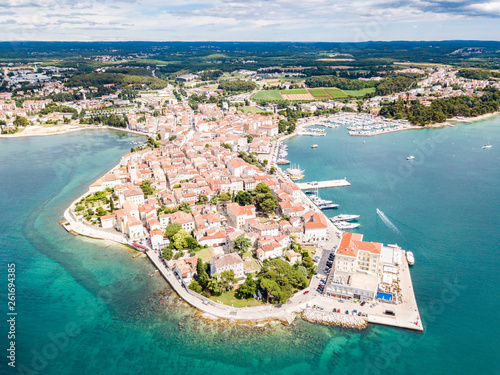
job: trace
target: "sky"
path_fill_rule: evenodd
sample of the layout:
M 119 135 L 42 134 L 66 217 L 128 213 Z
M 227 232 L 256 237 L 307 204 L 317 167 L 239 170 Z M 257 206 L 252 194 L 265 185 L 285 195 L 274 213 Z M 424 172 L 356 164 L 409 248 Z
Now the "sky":
M 0 0 L 0 40 L 7 41 L 20 40 L 43 41 L 274 41 L 301 41 L 346 42 L 397 40 L 500 40 L 500 0 L 463 1 L 459 0 L 253 0 Z

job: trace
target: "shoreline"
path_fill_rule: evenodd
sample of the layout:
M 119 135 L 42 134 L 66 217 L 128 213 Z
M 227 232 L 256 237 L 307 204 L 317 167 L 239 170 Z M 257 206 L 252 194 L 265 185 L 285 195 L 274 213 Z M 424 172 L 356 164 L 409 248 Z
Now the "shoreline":
M 455 124 L 465 124 L 472 123 L 500 115 L 500 111 L 485 114 L 472 117 L 468 117 L 458 118 L 456 117 L 448 118 L 443 122 L 439 123 L 427 124 L 423 126 L 411 125 L 401 129 L 389 130 L 385 131 L 381 133 L 369 134 L 350 134 L 350 136 L 370 137 L 392 133 L 397 132 L 409 130 L 432 129 L 437 129 L 447 127 L 455 127 Z M 322 124 L 315 123 L 317 121 L 325 120 L 329 120 L 329 115 L 324 115 L 317 117 L 314 116 L 310 118 L 314 123 L 310 123 L 306 122 L 300 125 L 301 130 L 310 126 L 322 126 Z M 298 135 L 299 125 L 293 134 L 286 135 L 288 136 L 281 139 L 283 140 L 290 137 Z
M 277 322 L 287 325 L 292 325 L 298 314 L 305 320 L 313 320 L 321 324 L 331 324 L 358 329 L 367 327 L 369 323 L 382 324 L 419 331 L 423 330 L 422 325 L 413 322 L 389 321 L 380 313 L 384 307 L 380 306 L 372 311 L 363 319 L 364 323 L 357 319 L 351 320 L 340 319 L 332 311 L 338 304 L 336 299 L 325 297 L 315 291 L 315 285 L 319 282 L 316 278 L 312 278 L 306 290 L 312 293 L 304 294 L 304 290 L 299 290 L 284 304 L 280 305 L 264 304 L 260 306 L 237 308 L 212 301 L 189 289 L 182 285 L 162 260 L 158 251 L 147 248 L 144 252 L 151 262 L 181 299 L 192 307 L 198 310 L 207 321 L 227 321 L 234 324 L 263 323 Z M 81 221 L 73 212 L 75 205 L 85 196 L 89 194 L 91 190 L 87 190 L 83 195 L 75 199 L 64 211 L 64 220 L 61 225 L 70 233 L 95 239 L 111 241 L 138 250 L 123 234 L 114 229 L 106 229 Z M 305 125 L 297 126 L 294 132 L 275 139 L 276 144 L 271 155 L 271 165 L 275 166 L 278 174 L 291 181 L 281 168 L 275 164 L 279 144 L 285 140 L 295 136 Z M 328 226 L 330 233 L 330 239 L 328 243 L 334 241 L 338 243 L 341 231 L 328 219 Z M 326 311 L 319 316 L 315 313 L 311 319 L 309 308 L 312 304 L 326 306 Z M 322 212 L 319 208 L 315 206 L 308 196 L 301 191 L 301 199 L 305 205 L 310 206 L 315 212 Z M 327 251 L 327 245 L 323 246 L 323 255 L 330 252 L 331 243 Z M 118 163 L 108 171 L 108 173 L 119 167 Z
M 148 136 L 148 134 L 126 128 L 113 127 L 109 126 L 99 126 L 78 124 L 78 125 L 65 124 L 63 125 L 57 125 L 53 127 L 44 127 L 40 125 L 31 125 L 24 128 L 23 131 L 12 134 L 0 134 L 0 138 L 8 139 L 10 138 L 39 137 L 50 136 L 67 134 L 79 131 L 86 130 L 103 130 L 101 129 L 115 130 L 135 134 L 144 136 Z M 45 130 L 44 132 L 27 134 L 25 130 L 30 130 L 35 129 Z M 48 131 L 54 129 L 58 130 L 62 129 L 61 131 L 51 132 Z

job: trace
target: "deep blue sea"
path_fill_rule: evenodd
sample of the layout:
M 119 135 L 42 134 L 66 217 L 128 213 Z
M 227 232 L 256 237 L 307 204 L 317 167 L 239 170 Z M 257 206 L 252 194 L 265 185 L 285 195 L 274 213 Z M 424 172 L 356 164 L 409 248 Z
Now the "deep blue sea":
M 0 221 L 2 250 L 0 256 L 1 350 L 0 374 L 216 374 L 500 374 L 500 366 L 497 359 L 500 346 L 498 318 L 500 287 L 500 230 L 500 116 L 492 119 L 445 129 L 407 131 L 368 138 L 349 137 L 345 128 L 328 129 L 326 137 L 295 137 L 289 141 L 289 158 L 306 170 L 306 181 L 347 177 L 353 186 L 320 191 L 322 197 L 334 200 L 341 207 L 328 214 L 348 213 L 360 214 L 361 231 L 367 240 L 398 244 L 415 253 L 416 263 L 411 272 L 425 330 L 422 334 L 373 324 L 366 330 L 358 331 L 315 325 L 299 320 L 291 328 L 280 325 L 253 327 L 205 323 L 194 317 L 196 313 L 173 296 L 169 287 L 145 257 L 133 258 L 135 252 L 122 246 L 68 234 L 58 223 L 66 206 L 87 190 L 87 186 L 117 163 L 138 136 L 112 131 L 85 131 L 57 136 L 0 140 Z M 8 367 L 7 266 L 10 262 L 16 264 L 16 369 Z M 383 211 L 390 222 L 381 220 L 376 213 L 377 208 Z M 485 151 L 480 147 L 490 140 L 494 147 Z M 404 158 L 411 154 L 416 156 L 411 163 Z M 319 149 L 309 148 L 315 142 Z

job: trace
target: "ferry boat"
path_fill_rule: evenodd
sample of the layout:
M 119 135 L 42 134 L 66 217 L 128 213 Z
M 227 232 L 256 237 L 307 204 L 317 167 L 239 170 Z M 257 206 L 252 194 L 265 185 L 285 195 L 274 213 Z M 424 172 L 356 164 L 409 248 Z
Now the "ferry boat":
M 277 160 L 277 164 L 282 165 L 290 164 L 290 161 L 286 159 L 281 158 Z
M 487 145 L 484 145 L 483 144 L 482 149 L 484 149 L 492 148 L 492 145 L 490 144 L 485 144 Z
M 412 160 L 416 158 L 412 155 L 408 156 L 406 159 L 408 160 Z
M 332 218 L 332 221 L 351 221 L 356 219 L 360 217 L 360 215 L 352 215 L 342 214 L 337 216 L 336 216 Z
M 350 223 L 343 221 L 337 221 L 339 222 L 334 222 L 334 225 L 339 229 L 353 229 L 358 227 L 361 225 L 358 223 Z
M 411 251 L 407 251 L 406 254 L 407 261 L 409 265 L 414 265 L 415 261 L 413 254 Z
M 310 147 L 312 148 L 316 148 L 319 146 L 316 144 L 314 144 Z

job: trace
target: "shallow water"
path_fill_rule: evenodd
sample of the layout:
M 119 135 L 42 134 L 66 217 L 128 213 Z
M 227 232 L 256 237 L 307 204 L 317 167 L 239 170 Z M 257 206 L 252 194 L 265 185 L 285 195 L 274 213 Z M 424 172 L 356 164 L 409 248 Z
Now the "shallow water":
M 300 320 L 293 326 L 272 325 L 258 328 L 206 323 L 192 317 L 196 313 L 176 299 L 168 286 L 145 257 L 133 258 L 133 251 L 120 245 L 69 235 L 58 223 L 65 208 L 86 190 L 87 186 L 117 163 L 139 137 L 114 131 L 84 131 L 59 136 L 0 140 L 0 222 L 3 250 L 0 254 L 1 276 L 6 280 L 7 263 L 16 262 L 16 366 L 15 370 L 8 368 L 4 357 L 1 373 L 84 374 L 186 373 L 191 374 L 340 374 L 489 373 L 499 373 L 499 367 L 494 359 L 498 348 L 498 325 L 494 316 L 499 304 L 493 297 L 499 292 L 498 254 L 499 162 L 498 146 L 500 122 L 499 117 L 474 124 L 432 131 L 408 131 L 371 138 L 348 137 L 345 129 L 327 129 L 328 136 L 319 138 L 297 137 L 289 140 L 289 158 L 306 169 L 306 178 L 313 180 L 347 177 L 353 186 L 322 191 L 321 195 L 342 205 L 332 213 L 361 213 L 362 232 L 367 240 L 398 244 L 413 251 L 417 262 L 412 271 L 414 286 L 426 329 L 422 334 L 377 325 L 360 331 L 314 325 Z M 387 172 L 398 175 L 399 160 L 417 149 L 416 143 L 434 137 L 437 132 L 443 133 L 443 141 L 408 175 L 392 185 L 387 182 Z M 401 231 L 401 237 L 385 225 L 374 212 L 378 206 Z M 7 348 L 7 329 L 3 318 L 0 342 Z M 495 146 L 487 151 L 478 149 L 489 137 Z M 0 296 L 6 302 L 6 282 Z M 317 150 L 310 149 L 311 142 L 320 145 Z M 479 300 L 482 307 L 476 309 L 472 303 Z M 447 289 L 442 285 L 448 281 L 452 286 Z

